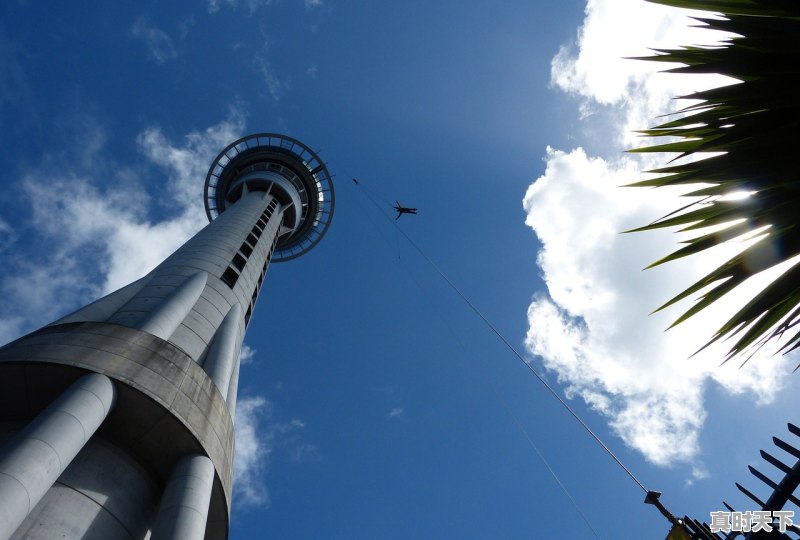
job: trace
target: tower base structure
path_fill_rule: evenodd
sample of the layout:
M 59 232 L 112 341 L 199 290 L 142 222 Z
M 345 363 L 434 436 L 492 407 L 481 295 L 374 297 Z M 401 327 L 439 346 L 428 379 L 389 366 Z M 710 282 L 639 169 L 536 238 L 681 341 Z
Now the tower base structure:
M 46 409 L 90 373 L 102 373 L 115 388 L 115 400 L 96 433 L 89 440 L 9 538 L 39 540 L 58 538 L 96 540 L 145 539 L 157 520 L 159 505 L 171 475 L 185 456 L 213 456 L 219 474 L 215 475 L 213 466 L 203 534 L 199 538 L 214 540 L 227 538 L 232 478 L 233 424 L 224 399 L 200 365 L 176 347 L 149 334 L 128 327 L 91 322 L 49 326 L 0 349 L 0 410 L 5 421 L 0 422 L 0 447 L 5 452 Z M 19 482 L 0 468 L 0 484 Z M 5 504 L 0 486 L 0 510 Z M 177 540 L 183 536 L 166 536 Z M 71 424 L 66 429 L 76 431 Z
M 315 246 L 325 234 L 333 213 L 333 188 L 328 170 L 313 151 L 295 139 L 275 134 L 255 134 L 235 141 L 217 156 L 205 180 L 205 207 L 211 223 L 144 277 L 51 324 L 0 348 L 0 540 L 227 540 L 233 483 L 234 424 L 238 387 L 240 350 L 270 263 L 294 259 Z

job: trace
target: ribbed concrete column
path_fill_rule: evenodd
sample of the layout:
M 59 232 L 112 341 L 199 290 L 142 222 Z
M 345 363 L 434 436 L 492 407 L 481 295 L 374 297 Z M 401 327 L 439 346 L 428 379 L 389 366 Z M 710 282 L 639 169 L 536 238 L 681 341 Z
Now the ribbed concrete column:
M 206 284 L 208 276 L 206 272 L 201 271 L 194 274 L 181 284 L 169 297 L 165 299 L 137 327 L 142 330 L 167 341 L 173 333 L 190 312 L 201 295 Z
M 111 380 L 104 375 L 93 373 L 83 377 L 71 385 L 68 389 L 0 450 L 0 540 L 7 540 L 46 493 L 94 433 L 108 414 L 115 400 L 116 390 Z
M 231 419 L 235 421 L 238 390 L 238 386 L 240 367 L 240 354 L 237 354 L 234 365 L 227 393 L 226 402 Z
M 183 458 L 178 462 L 171 474 L 160 503 L 155 525 L 150 540 L 204 540 L 208 511 L 214 477 L 214 466 L 208 457 L 200 455 L 191 455 Z
M 222 395 L 226 397 L 236 358 L 235 358 L 239 337 L 239 325 L 242 320 L 242 310 L 238 303 L 232 306 L 215 334 L 203 367 L 208 375 L 214 382 Z

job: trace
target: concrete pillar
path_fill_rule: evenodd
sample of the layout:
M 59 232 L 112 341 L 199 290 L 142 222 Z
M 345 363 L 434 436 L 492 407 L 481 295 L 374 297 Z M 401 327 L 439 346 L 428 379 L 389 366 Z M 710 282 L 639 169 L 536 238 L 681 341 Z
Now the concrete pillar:
M 235 364 L 239 334 L 239 326 L 243 316 L 241 306 L 237 303 L 231 307 L 215 334 L 203 366 L 204 370 L 214 382 L 222 395 L 227 398 L 228 388 Z
M 214 466 L 208 457 L 201 455 L 190 455 L 180 459 L 171 473 L 159 506 L 158 513 L 150 540 L 204 540 L 208 512 L 214 477 Z
M 137 327 L 142 330 L 167 341 L 173 333 L 190 312 L 201 295 L 206 285 L 208 276 L 206 272 L 201 271 L 194 274 L 185 281 L 168 297 L 163 300 Z
M 236 408 L 238 393 L 238 386 L 240 367 L 240 352 L 237 353 L 227 393 L 226 400 L 228 410 L 232 420 L 235 424 Z
M 116 391 L 113 382 L 107 377 L 96 372 L 81 378 L 73 384 L 0 450 L 0 540 L 7 540 L 46 493 L 94 433 L 107 416 L 115 400 Z

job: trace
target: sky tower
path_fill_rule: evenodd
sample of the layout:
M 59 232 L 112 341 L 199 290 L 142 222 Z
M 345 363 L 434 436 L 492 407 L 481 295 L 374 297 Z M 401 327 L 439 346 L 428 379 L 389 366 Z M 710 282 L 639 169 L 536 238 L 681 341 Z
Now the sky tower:
M 239 373 L 239 352 L 270 262 L 292 260 L 318 244 L 330 224 L 334 208 L 334 190 L 327 168 L 314 151 L 293 138 L 276 134 L 254 134 L 233 142 L 215 158 L 206 177 L 204 195 L 209 224 L 144 277 L 48 325 L 0 348 L 0 540 L 75 538 L 103 540 L 127 539 L 224 540 L 228 536 L 232 483 L 234 436 L 233 426 Z

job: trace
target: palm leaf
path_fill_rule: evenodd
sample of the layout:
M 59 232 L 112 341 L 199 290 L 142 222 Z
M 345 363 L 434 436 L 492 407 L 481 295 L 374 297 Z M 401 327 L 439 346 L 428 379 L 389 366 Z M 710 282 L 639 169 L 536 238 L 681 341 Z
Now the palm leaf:
M 700 26 L 732 34 L 715 46 L 688 46 L 672 49 L 653 49 L 653 55 L 642 59 L 678 65 L 665 70 L 672 73 L 719 74 L 736 79 L 736 83 L 682 96 L 694 103 L 667 116 L 660 124 L 638 133 L 647 138 L 668 137 L 668 141 L 631 150 L 637 153 L 657 152 L 678 154 L 669 164 L 647 172 L 658 175 L 630 185 L 641 187 L 697 186 L 684 196 L 698 199 L 661 218 L 629 232 L 678 227 L 678 231 L 699 231 L 698 235 L 682 243 L 686 245 L 651 264 L 649 268 L 755 235 L 755 242 L 664 304 L 658 311 L 699 293 L 696 302 L 672 324 L 680 324 L 714 303 L 757 274 L 800 254 L 800 183 L 795 146 L 800 127 L 800 100 L 796 97 L 800 81 L 800 47 L 796 44 L 800 31 L 800 0 L 647 0 L 654 3 L 716 13 L 716 17 L 694 17 Z M 787 352 L 800 346 L 800 265 L 796 264 L 754 296 L 716 331 L 705 346 L 735 336 L 726 358 L 752 353 L 772 339 L 785 338 L 781 350 Z M 741 190 L 751 195 L 741 200 L 728 200 L 723 196 Z M 700 159 L 674 162 L 687 156 Z M 709 227 L 715 227 L 715 232 L 702 232 Z

